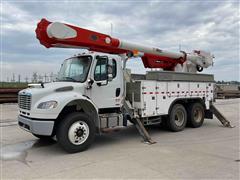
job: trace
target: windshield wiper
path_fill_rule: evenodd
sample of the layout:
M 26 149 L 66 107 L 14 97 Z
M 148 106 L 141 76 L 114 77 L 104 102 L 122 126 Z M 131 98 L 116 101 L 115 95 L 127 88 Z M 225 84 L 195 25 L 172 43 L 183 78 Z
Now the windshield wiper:
M 79 82 L 75 79 L 70 77 L 61 77 L 67 80 L 70 80 L 74 82 Z

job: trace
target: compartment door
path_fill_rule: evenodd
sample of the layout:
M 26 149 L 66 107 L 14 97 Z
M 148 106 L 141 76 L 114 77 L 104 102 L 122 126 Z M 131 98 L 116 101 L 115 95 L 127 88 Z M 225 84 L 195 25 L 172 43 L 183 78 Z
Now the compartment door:
M 167 101 L 168 103 L 167 94 L 167 82 L 157 82 L 156 91 L 157 100 L 156 104 L 157 112 L 158 115 L 166 114 L 167 111 L 168 113 L 168 106 L 166 106 Z
M 151 116 L 155 116 L 157 114 L 156 111 L 156 82 L 154 81 L 143 81 L 142 84 L 142 93 L 143 107 L 144 107 L 142 115 L 144 117 Z

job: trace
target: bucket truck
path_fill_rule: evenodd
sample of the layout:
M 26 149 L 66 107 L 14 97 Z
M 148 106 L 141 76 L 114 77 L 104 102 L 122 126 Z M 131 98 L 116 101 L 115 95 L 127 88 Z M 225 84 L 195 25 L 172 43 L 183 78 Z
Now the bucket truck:
M 88 49 L 88 52 L 75 55 L 65 60 L 61 66 L 57 80 L 51 83 L 28 85 L 30 87 L 19 92 L 18 100 L 19 110 L 18 123 L 21 128 L 31 133 L 38 138 L 48 138 L 55 137 L 60 146 L 68 152 L 72 153 L 86 150 L 93 142 L 96 134 L 100 134 L 134 124 L 146 143 L 153 144 L 154 142 L 144 127 L 148 125 L 164 123 L 170 130 L 175 132 L 183 130 L 187 124 L 194 128 L 200 127 L 203 124 L 204 118 L 212 118 L 213 112 L 217 112 L 219 118 L 224 126 L 230 127 L 230 124 L 213 105 L 214 97 L 214 80 L 213 75 L 196 73 L 213 64 L 213 54 L 200 50 L 195 50 L 191 53 L 187 53 L 183 51 L 177 53 L 171 52 L 156 48 L 124 41 L 110 36 L 71 25 L 58 22 L 50 22 L 43 18 L 38 24 L 36 30 L 36 36 L 42 45 L 48 48 L 56 47 L 61 48 L 69 48 Z M 162 68 L 162 71 L 148 71 L 145 75 L 136 74 L 132 74 L 130 69 L 125 68 L 128 60 L 135 57 L 141 58 L 145 68 Z

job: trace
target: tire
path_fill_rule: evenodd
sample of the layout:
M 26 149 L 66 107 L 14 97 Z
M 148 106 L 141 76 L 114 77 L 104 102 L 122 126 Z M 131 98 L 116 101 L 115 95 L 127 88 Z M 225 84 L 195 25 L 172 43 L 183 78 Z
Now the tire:
M 196 128 L 201 127 L 204 121 L 205 113 L 203 105 L 200 103 L 194 103 L 190 104 L 187 110 L 188 118 L 188 123 L 190 127 Z
M 57 128 L 57 135 L 56 133 L 58 143 L 66 152 L 73 153 L 80 152 L 85 150 L 93 143 L 95 136 L 95 123 L 85 114 L 76 112 L 68 115 L 61 121 Z
M 167 120 L 167 125 L 168 129 L 174 132 L 182 131 L 185 127 L 187 122 L 187 113 L 185 107 L 181 104 L 175 104 L 171 109 L 169 116 L 169 118 Z

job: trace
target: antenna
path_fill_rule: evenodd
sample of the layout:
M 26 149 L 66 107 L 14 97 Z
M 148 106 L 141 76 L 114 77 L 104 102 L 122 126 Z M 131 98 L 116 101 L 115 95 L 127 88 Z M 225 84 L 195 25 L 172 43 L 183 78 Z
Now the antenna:
M 110 23 L 111 32 L 110 33 L 111 37 L 113 34 L 113 25 L 114 24 Z
M 179 51 L 181 51 L 181 44 L 179 44 Z

